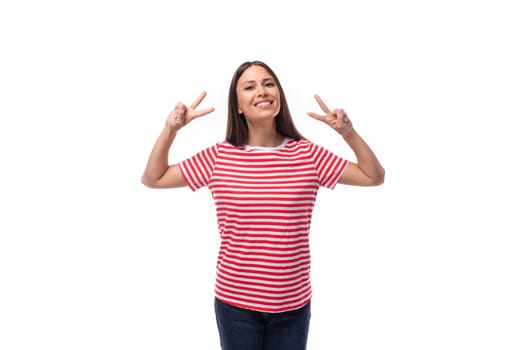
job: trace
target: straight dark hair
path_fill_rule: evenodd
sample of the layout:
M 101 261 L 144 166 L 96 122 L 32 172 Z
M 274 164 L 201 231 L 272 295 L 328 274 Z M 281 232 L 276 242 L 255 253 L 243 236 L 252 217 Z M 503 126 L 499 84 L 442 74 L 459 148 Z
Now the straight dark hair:
M 281 135 L 296 140 L 304 139 L 294 125 L 285 96 L 284 92 L 279 80 L 274 72 L 268 65 L 261 61 L 247 61 L 239 66 L 233 75 L 229 89 L 228 108 L 228 116 L 226 134 L 226 141 L 235 146 L 245 145 L 248 141 L 248 135 L 249 131 L 245 117 L 238 112 L 238 107 L 237 84 L 241 76 L 245 70 L 254 65 L 260 66 L 267 70 L 276 82 L 280 95 L 280 110 L 276 117 L 276 130 Z

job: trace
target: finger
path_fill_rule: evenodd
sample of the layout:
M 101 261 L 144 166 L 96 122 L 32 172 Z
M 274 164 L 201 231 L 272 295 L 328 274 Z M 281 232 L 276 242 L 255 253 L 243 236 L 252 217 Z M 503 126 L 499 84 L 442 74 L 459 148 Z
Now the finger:
M 178 102 L 173 112 L 174 116 L 174 119 L 176 119 L 180 116 L 183 116 L 185 113 L 186 106 L 182 103 L 180 102 Z
M 308 112 L 307 115 L 317 120 L 324 122 L 326 122 L 325 117 L 321 115 L 311 112 Z
M 343 109 L 337 109 L 336 113 L 337 115 L 337 119 L 341 121 L 344 124 L 349 124 L 350 122 L 350 121 L 345 110 Z
M 204 90 L 199 96 L 190 106 L 193 110 L 194 109 L 200 104 L 207 94 L 206 90 L 205 92 Z
M 197 118 L 203 116 L 212 112 L 215 110 L 214 107 L 210 107 L 197 111 L 194 112 L 194 118 Z
M 319 96 L 319 95 L 315 94 L 314 97 L 317 102 L 321 108 L 325 113 L 329 113 L 330 111 L 330 110 L 322 100 Z
M 339 109 L 334 110 L 334 112 L 336 116 L 335 124 L 340 128 L 343 126 L 345 115 L 345 111 L 344 113 L 343 109 L 337 108 Z
M 183 104 L 180 101 L 176 103 L 173 110 L 170 112 L 169 116 L 173 118 L 174 119 L 176 119 L 180 113 L 180 106 Z
M 177 102 L 176 103 L 174 107 L 174 110 L 177 110 L 182 103 L 179 101 Z

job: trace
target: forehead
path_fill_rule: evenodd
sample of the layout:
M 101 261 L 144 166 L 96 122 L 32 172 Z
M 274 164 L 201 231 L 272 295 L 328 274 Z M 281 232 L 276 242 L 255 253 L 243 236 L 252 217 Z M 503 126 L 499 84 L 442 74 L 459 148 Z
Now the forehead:
M 242 83 L 250 81 L 258 81 L 269 78 L 273 78 L 272 76 L 264 67 L 256 65 L 252 65 L 243 72 L 239 79 L 239 83 Z

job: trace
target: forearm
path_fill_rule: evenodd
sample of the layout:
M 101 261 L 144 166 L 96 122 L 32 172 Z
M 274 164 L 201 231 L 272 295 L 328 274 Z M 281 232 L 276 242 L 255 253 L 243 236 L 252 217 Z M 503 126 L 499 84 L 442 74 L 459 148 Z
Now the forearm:
M 142 182 L 146 185 L 153 183 L 160 179 L 166 172 L 169 166 L 168 161 L 169 151 L 178 131 L 166 125 L 159 136 L 154 145 L 147 162 L 146 168 L 142 177 Z
M 385 174 L 385 171 L 373 151 L 359 134 L 353 128 L 342 136 L 347 143 L 355 154 L 358 166 L 364 174 L 378 184 L 383 183 Z

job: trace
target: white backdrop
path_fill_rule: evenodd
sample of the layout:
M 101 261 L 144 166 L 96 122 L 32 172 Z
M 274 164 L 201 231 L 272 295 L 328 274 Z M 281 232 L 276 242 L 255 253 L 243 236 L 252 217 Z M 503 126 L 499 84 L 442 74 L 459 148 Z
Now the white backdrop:
M 283 85 L 298 127 L 306 137 L 353 160 L 352 153 L 334 131 L 305 115 L 319 109 L 312 96 L 318 92 L 330 108 L 345 107 L 359 132 L 376 152 L 387 171 L 385 185 L 372 188 L 341 187 L 320 191 L 311 230 L 314 297 L 309 349 L 525 349 L 525 312 L 523 195 L 523 130 L 525 86 L 525 14 L 516 1 L 299 1 L 101 1 L 50 1 L 5 1 L 0 6 L 0 153 L 2 165 L 0 176 L 0 349 L 127 349 L 219 349 L 213 307 L 214 270 L 218 244 L 212 200 L 206 189 L 150 190 L 139 183 L 146 160 L 170 110 L 178 100 L 191 103 L 203 89 L 209 92 L 202 106 L 215 106 L 216 112 L 189 125 L 178 136 L 170 157 L 175 162 L 225 137 L 227 88 L 236 66 L 247 60 L 263 60 L 275 70 Z

